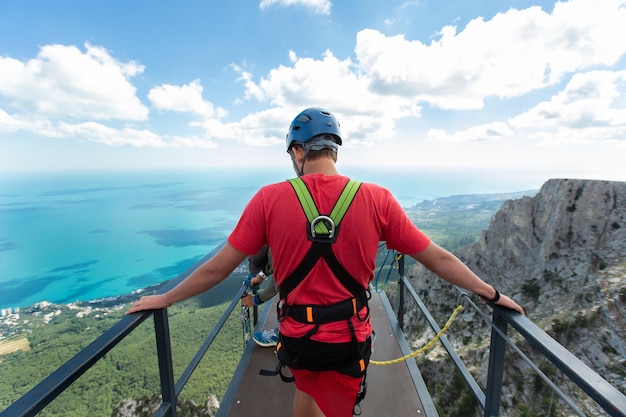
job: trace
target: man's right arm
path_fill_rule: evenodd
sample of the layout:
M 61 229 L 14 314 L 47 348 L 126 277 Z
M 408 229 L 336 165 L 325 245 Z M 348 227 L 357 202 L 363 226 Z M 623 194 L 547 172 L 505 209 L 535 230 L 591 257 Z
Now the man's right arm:
M 215 255 L 215 256 L 203 264 L 190 274 L 186 279 L 171 290 L 163 294 L 147 296 L 141 297 L 125 314 L 130 314 L 139 311 L 166 308 L 177 302 L 190 298 L 203 292 L 213 287 L 228 277 L 233 270 L 244 261 L 247 256 L 245 253 L 241 252 L 228 243 Z

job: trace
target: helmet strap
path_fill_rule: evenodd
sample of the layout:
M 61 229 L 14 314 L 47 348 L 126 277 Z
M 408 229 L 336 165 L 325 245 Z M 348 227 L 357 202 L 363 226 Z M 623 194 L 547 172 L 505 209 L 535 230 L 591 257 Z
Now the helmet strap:
M 295 170 L 298 177 L 300 177 L 304 175 L 304 165 L 307 155 L 308 157 L 309 150 L 305 148 L 305 154 L 302 163 L 299 168 L 295 157 L 295 155 L 290 149 L 289 154 L 291 158 L 294 169 Z
M 299 177 L 303 175 L 304 175 L 304 165 L 310 151 L 310 148 L 309 148 L 305 146 L 305 152 L 300 169 L 300 171 L 298 174 Z

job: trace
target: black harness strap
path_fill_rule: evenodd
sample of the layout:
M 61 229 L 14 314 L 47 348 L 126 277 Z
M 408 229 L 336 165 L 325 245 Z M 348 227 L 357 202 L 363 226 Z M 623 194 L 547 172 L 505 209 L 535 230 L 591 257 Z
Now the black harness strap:
M 300 323 L 319 324 L 342 320 L 347 320 L 356 315 L 364 306 L 359 303 L 355 297 L 329 306 L 323 305 L 287 305 L 283 306 L 283 315 L 281 321 L 287 315 Z
M 281 284 L 279 288 L 279 292 L 281 300 L 286 300 L 289 293 L 300 284 L 321 258 L 325 261 L 333 273 L 341 283 L 357 300 L 361 306 L 367 306 L 367 301 L 369 297 L 366 289 L 361 286 L 338 261 L 330 245 L 313 241 L 311 247 L 300 264 Z

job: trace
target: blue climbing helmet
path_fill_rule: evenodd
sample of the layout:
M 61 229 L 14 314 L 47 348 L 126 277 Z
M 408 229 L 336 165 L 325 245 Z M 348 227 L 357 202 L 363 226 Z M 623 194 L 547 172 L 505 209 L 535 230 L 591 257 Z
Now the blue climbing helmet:
M 342 142 L 339 124 L 333 114 L 326 109 L 313 107 L 306 109 L 296 116 L 289 128 L 286 138 L 287 151 L 288 153 L 294 142 L 299 143 L 309 150 L 317 150 L 329 148 L 337 152 L 339 146 Z M 332 135 L 333 140 L 325 139 L 322 135 L 327 134 Z M 316 138 L 313 142 L 310 140 Z

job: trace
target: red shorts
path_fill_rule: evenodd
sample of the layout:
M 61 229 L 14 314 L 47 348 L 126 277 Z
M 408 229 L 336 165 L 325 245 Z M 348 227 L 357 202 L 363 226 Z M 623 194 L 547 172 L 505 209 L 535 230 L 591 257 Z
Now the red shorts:
M 326 417 L 352 417 L 356 398 L 359 391 L 362 378 L 360 377 L 356 378 L 333 371 L 325 371 L 317 372 L 305 370 L 290 369 L 295 379 L 295 384 L 298 389 L 312 396 Z

